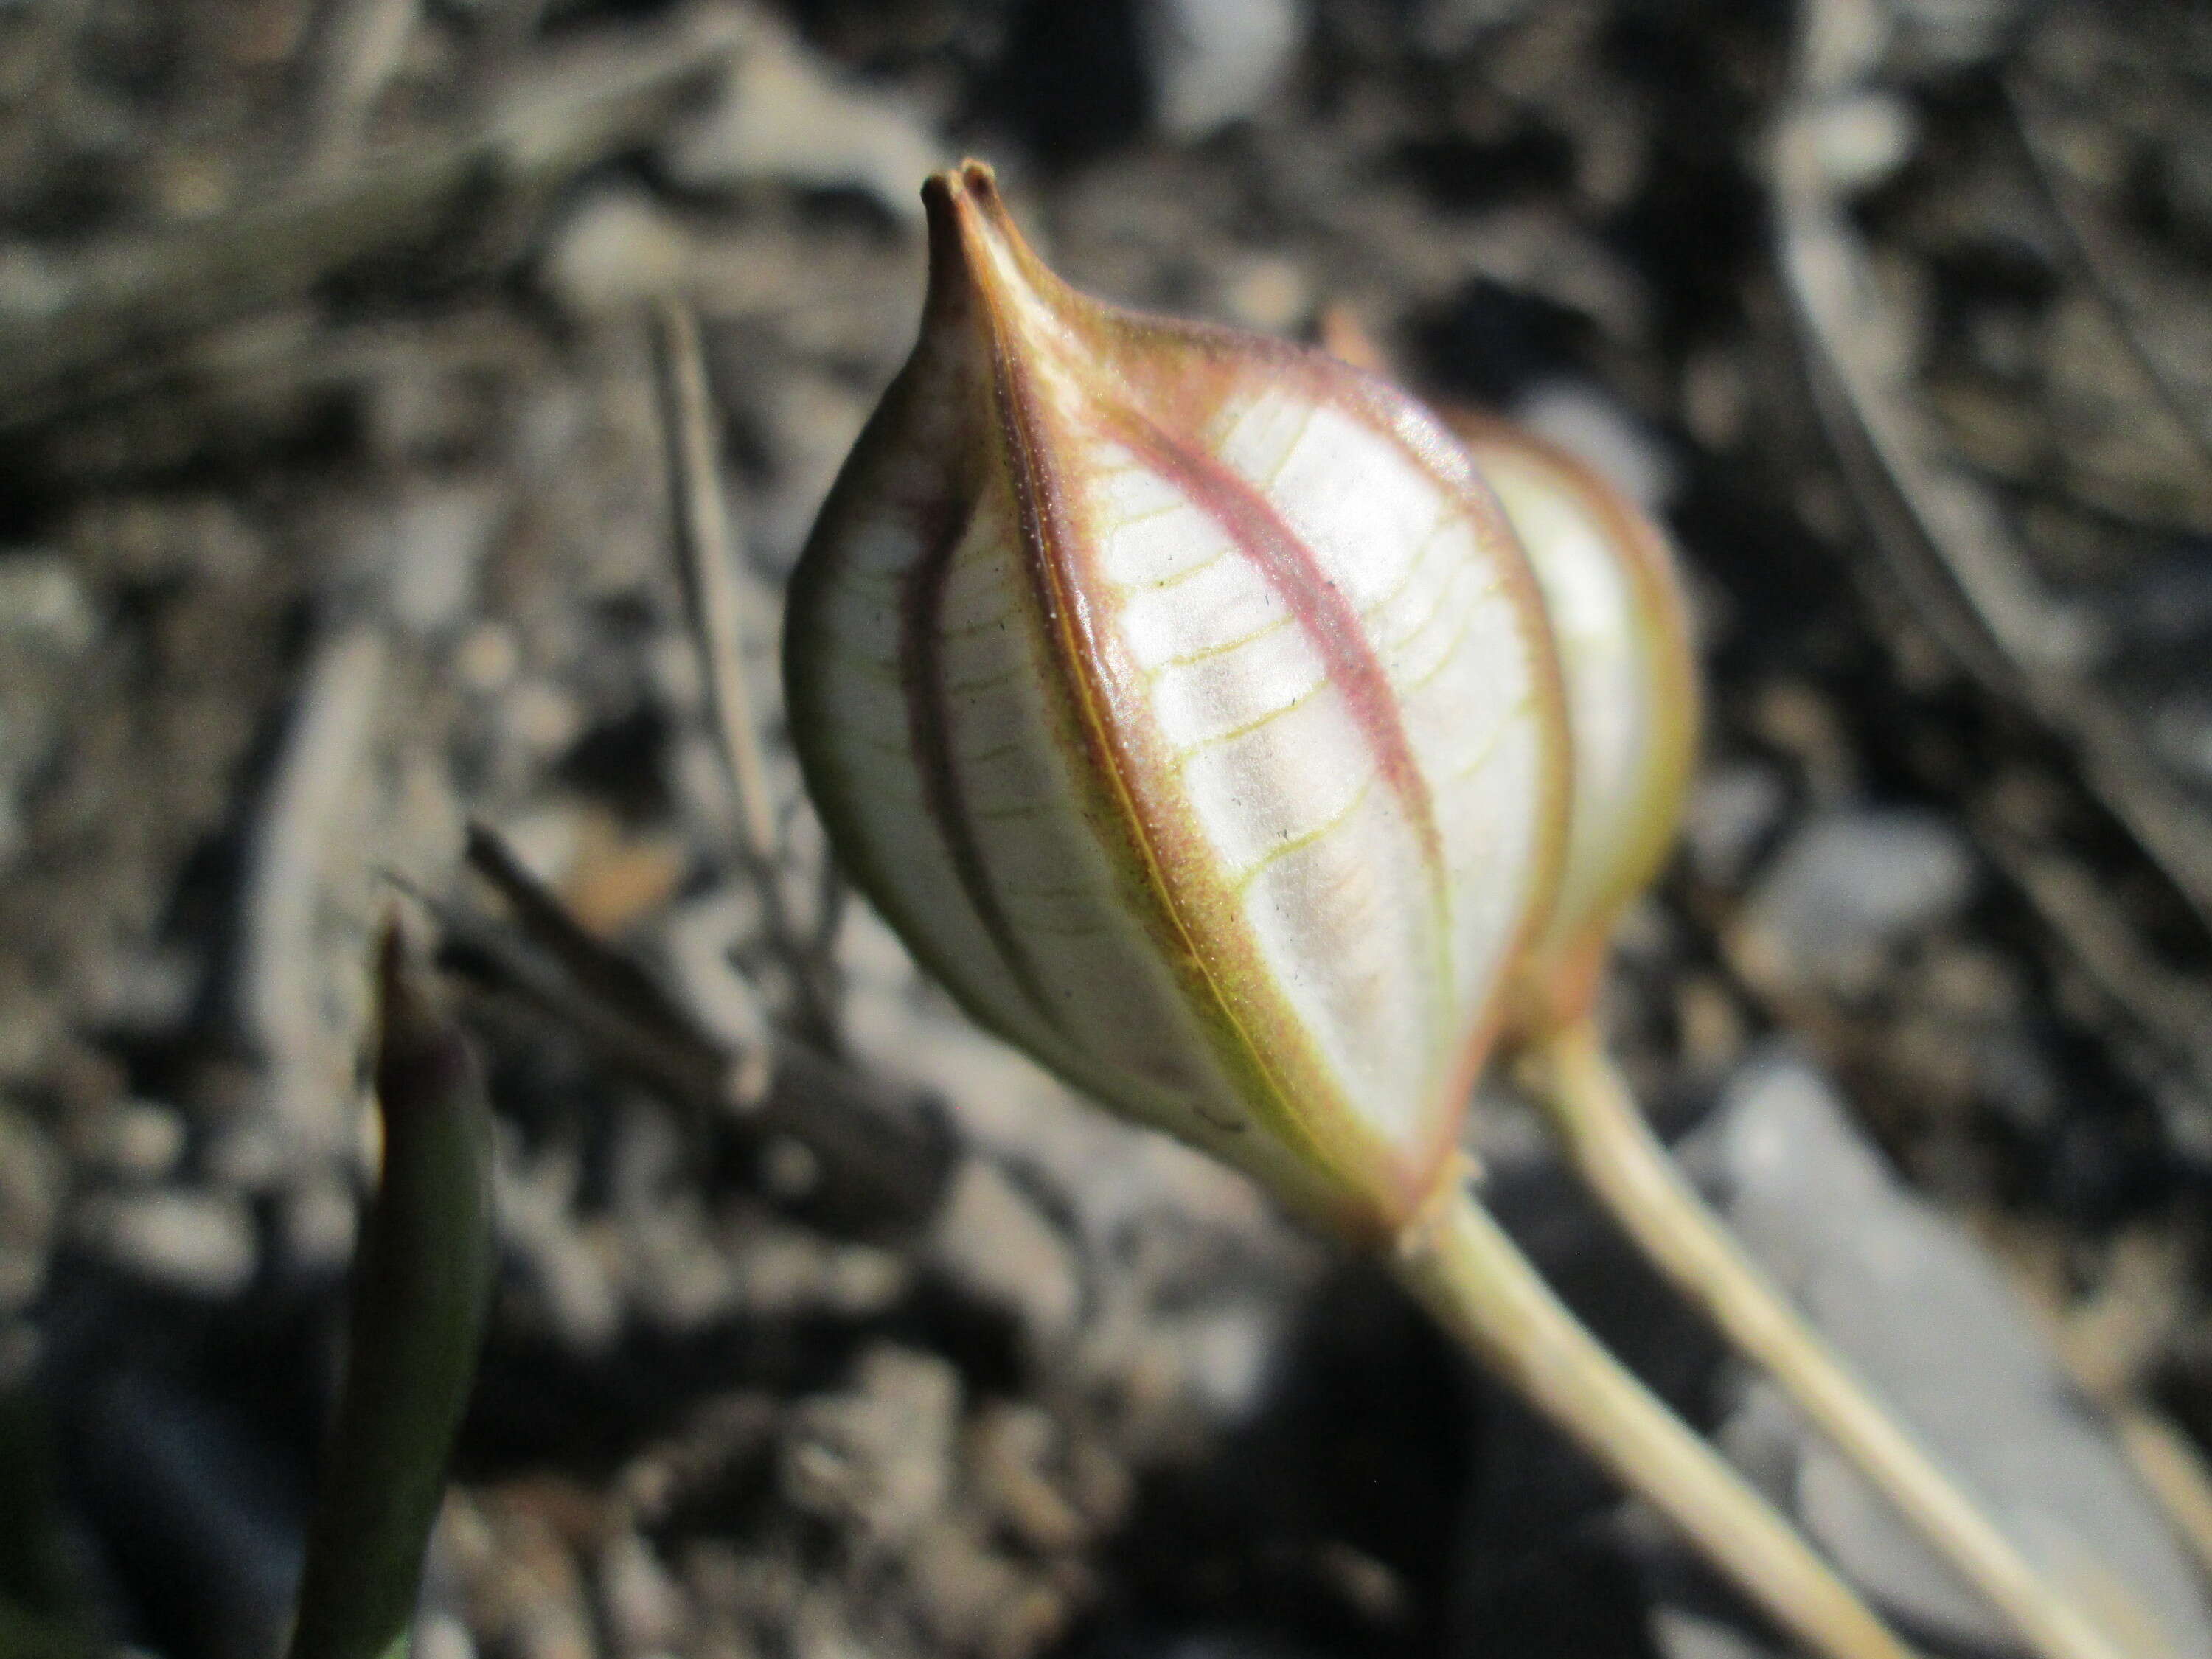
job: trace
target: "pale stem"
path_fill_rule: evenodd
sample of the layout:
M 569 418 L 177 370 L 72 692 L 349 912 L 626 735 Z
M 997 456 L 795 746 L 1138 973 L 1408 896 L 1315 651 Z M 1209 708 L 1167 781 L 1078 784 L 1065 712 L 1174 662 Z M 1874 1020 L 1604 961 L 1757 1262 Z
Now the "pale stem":
M 1530 1048 L 1524 1067 L 1581 1176 L 1653 1262 L 1709 1315 L 1735 1347 L 1772 1375 L 1801 1408 L 1990 1603 L 2039 1659 L 2124 1659 L 2120 1650 L 2031 1566 L 1970 1496 L 1934 1462 L 1776 1289 L 1695 1192 L 1648 1126 L 1588 1020 L 1581 1020 Z
M 1401 1279 L 1457 1339 L 1627 1486 L 1669 1517 L 1712 1563 L 1787 1630 L 1826 1659 L 1917 1659 L 1778 1513 L 1620 1364 L 1553 1295 L 1517 1247 L 1457 1182 L 1401 1236 L 1395 1262 Z

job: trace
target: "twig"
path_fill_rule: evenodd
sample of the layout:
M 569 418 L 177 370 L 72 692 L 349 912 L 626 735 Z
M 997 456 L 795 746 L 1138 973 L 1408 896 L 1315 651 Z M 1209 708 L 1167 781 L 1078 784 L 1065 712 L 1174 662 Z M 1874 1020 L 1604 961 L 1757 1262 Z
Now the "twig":
M 791 969 L 799 1000 L 799 1024 L 813 1040 L 828 1045 L 835 1034 L 834 998 L 829 990 L 823 956 L 797 933 L 781 884 L 774 799 L 766 780 L 757 719 L 746 681 L 744 660 L 744 600 L 737 574 L 735 540 L 721 489 L 717 426 L 708 390 L 696 318 L 687 305 L 669 298 L 657 303 L 653 314 L 655 365 L 665 433 L 675 538 L 698 652 L 705 670 L 714 725 L 735 796 L 742 863 L 760 892 L 771 938 Z
M 465 860 L 512 905 L 525 936 L 549 953 L 580 990 L 625 1021 L 671 1043 L 702 1047 L 687 1013 L 653 978 L 629 958 L 605 945 L 570 915 L 554 895 L 534 878 L 496 832 L 473 821 L 467 828 Z M 731 1097 L 734 1104 L 748 1104 L 751 1091 L 738 1088 Z
M 1881 307 L 1862 243 L 1824 176 L 1813 133 L 1816 94 L 1803 85 L 1785 106 L 1770 154 L 1778 267 L 1816 401 L 1836 455 L 1880 548 L 1925 622 L 1962 665 L 1998 695 L 2025 708 L 2073 750 L 2089 788 L 2212 927 L 2212 827 L 2159 769 L 2134 720 L 2089 677 L 2104 642 L 2092 617 L 2048 593 L 2028 564 L 1987 491 L 1963 471 L 1938 459 L 1943 452 L 1917 408 L 1903 343 Z M 1829 0 L 1811 0 L 1805 34 L 1816 37 Z
M 2076 967 L 2160 1052 L 2163 1063 L 2178 1066 L 2192 1075 L 2207 1115 L 2212 1116 L 2212 985 L 2158 962 L 2127 921 L 2112 895 L 2090 870 L 2060 852 L 2035 848 L 2007 826 L 1993 803 L 1976 802 L 1969 814 L 1978 843 L 2033 908 Z
M 736 795 L 744 854 L 759 867 L 773 866 L 778 849 L 773 802 L 764 775 L 759 737 L 743 665 L 743 599 L 736 575 L 734 542 L 720 481 L 716 423 L 708 392 L 696 319 L 688 305 L 664 299 L 653 307 L 656 367 L 660 378 L 678 550 L 708 679 L 716 727 Z
M 312 176 L 330 177 L 342 170 L 357 148 L 370 112 L 401 61 L 409 38 L 419 16 L 420 0 L 341 0 L 327 27 L 310 36 L 310 51 L 318 51 L 322 60 L 307 112 L 307 167 Z
M 2089 617 L 2050 594 L 2012 546 L 1995 506 L 1964 472 L 1938 460 L 1942 447 L 1927 428 L 1911 394 L 1906 344 L 1881 307 L 1856 235 L 1826 184 L 1807 117 L 1795 111 L 1784 115 L 1773 148 L 1771 169 L 1778 207 L 1777 259 L 1825 415 L 1848 424 L 1849 460 L 1862 454 L 1878 469 L 1964 605 L 1964 619 L 1987 638 L 1979 665 L 1987 672 L 1986 650 L 1993 647 L 2008 669 L 2023 679 L 2081 671 L 2100 647 Z M 1955 647 L 1956 619 L 1947 627 L 1944 609 L 1929 618 Z
M 343 177 L 279 191 L 234 213 L 162 234 L 113 240 L 56 265 L 54 290 L 32 311 L 0 312 L 0 430 L 19 427 L 132 381 L 159 363 L 154 348 L 282 304 L 367 254 L 429 239 L 465 207 L 480 219 L 486 193 L 499 200 L 542 200 L 550 187 L 660 123 L 684 96 L 702 86 L 734 48 L 729 30 L 690 27 L 619 50 L 600 43 L 531 76 L 472 131 L 425 141 L 368 158 Z
M 452 937 L 474 961 L 462 963 L 477 977 L 520 999 L 571 1028 L 604 1056 L 683 1110 L 695 1126 L 765 1146 L 785 1136 L 811 1152 L 817 1176 L 807 1193 L 786 1196 L 787 1207 L 835 1231 L 876 1239 L 909 1236 L 932 1221 L 951 1182 L 958 1152 L 934 1102 L 848 1066 L 798 1040 L 779 1039 L 766 1054 L 738 1054 L 707 1031 L 636 964 L 591 936 L 521 865 L 493 832 L 478 825 L 470 835 L 469 862 L 514 908 L 520 940 L 447 907 L 441 913 Z
M 2043 131 L 2050 118 L 2039 96 L 2028 91 L 2019 75 L 2006 76 L 2002 84 L 2013 128 L 2039 192 L 2063 234 L 2075 267 L 2107 314 L 2154 393 L 2205 466 L 2212 469 L 2212 429 L 2178 379 L 2149 344 L 2105 228 L 2082 202 L 2081 190 L 2064 178 Z

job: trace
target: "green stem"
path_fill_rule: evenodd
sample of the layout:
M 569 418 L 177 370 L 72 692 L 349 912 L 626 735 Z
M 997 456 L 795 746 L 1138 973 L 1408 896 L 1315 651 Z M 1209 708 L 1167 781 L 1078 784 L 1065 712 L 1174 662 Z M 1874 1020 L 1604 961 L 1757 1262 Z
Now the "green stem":
M 1775 1620 L 1825 1659 L 1914 1659 L 1914 1656 L 1784 1520 L 1607 1352 L 1554 1296 L 1513 1243 L 1465 1189 L 1456 1184 L 1401 1235 L 1395 1263 L 1401 1279 L 1450 1333 L 1626 1485 L 1668 1516 L 1709 1559 Z
M 442 1494 L 447 1460 L 471 1390 L 489 1295 L 495 1249 L 490 1120 L 477 1069 L 459 1034 L 440 1016 L 392 926 L 386 930 L 380 953 L 381 1029 L 375 1082 L 385 1133 L 380 1188 L 366 1222 L 355 1276 L 349 1356 L 311 1528 L 290 1659 L 405 1659 L 425 1549 Z

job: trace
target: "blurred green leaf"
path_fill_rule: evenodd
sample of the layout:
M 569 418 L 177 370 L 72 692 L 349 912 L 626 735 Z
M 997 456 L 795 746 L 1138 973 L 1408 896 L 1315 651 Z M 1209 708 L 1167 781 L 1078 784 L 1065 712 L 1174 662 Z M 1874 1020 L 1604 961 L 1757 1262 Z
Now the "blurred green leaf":
M 437 1512 L 453 1440 L 470 1393 L 489 1299 L 495 1247 L 490 1121 L 479 1073 L 459 1031 L 442 1016 L 395 927 L 387 927 L 380 951 L 381 1022 L 375 1082 L 385 1139 L 382 1182 L 365 1227 L 354 1281 L 350 1352 L 309 1539 L 291 1659 L 404 1659 L 428 1539 Z

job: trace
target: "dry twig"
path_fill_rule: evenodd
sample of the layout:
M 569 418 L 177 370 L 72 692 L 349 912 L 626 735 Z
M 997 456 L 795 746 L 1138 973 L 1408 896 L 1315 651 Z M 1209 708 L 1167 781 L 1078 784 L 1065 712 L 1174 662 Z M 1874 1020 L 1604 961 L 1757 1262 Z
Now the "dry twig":
M 2069 751 L 2088 790 L 2212 929 L 2212 827 L 2160 769 L 2135 720 L 2093 676 L 2105 643 L 2094 618 L 2045 588 L 1987 489 L 1948 453 L 1921 410 L 1905 343 L 1880 299 L 1863 242 L 1819 161 L 1813 124 L 1838 72 L 1809 45 L 1801 60 L 1799 83 L 1784 108 L 1771 155 L 1777 263 L 1813 392 L 1836 457 L 1884 559 L 1921 620 L 1978 683 L 2033 717 Z M 2022 884 L 2068 950 L 2124 1000 L 2136 1024 L 2191 1070 L 2197 1094 L 2212 1102 L 2212 1059 L 2197 1022 L 2202 994 L 2172 995 L 2165 977 L 2112 976 L 2118 960 L 2097 933 L 2077 926 L 2081 913 L 2043 905 L 2035 883 Z M 1835 0 L 1811 0 L 1806 25 L 1808 41 L 1837 31 Z
M 835 1042 L 835 1000 L 828 960 L 818 942 L 799 937 L 780 877 L 779 842 L 773 799 L 765 775 L 758 721 L 746 681 L 743 655 L 744 611 L 734 536 L 721 489 L 717 426 L 709 394 L 696 319 L 687 305 L 665 299 L 653 310 L 655 362 L 666 441 L 675 537 L 698 653 L 705 670 L 714 722 L 734 792 L 742 864 L 761 896 L 771 939 L 791 971 L 798 998 L 797 1019 L 810 1039 L 826 1047 Z
M 309 37 L 323 70 L 315 79 L 307 112 L 307 158 L 308 172 L 315 177 L 334 177 L 351 161 L 375 103 L 399 65 L 420 10 L 420 0 L 341 0 L 328 19 L 327 27 Z
M 0 429 L 24 426 L 92 397 L 137 384 L 161 368 L 161 349 L 207 329 L 267 312 L 370 253 L 429 240 L 465 209 L 481 221 L 486 201 L 539 201 L 555 185 L 661 123 L 682 98 L 702 86 L 735 46 L 729 30 L 690 25 L 617 48 L 594 42 L 515 86 L 477 129 L 367 157 L 339 176 L 278 192 L 234 213 L 161 233 L 114 239 L 52 267 L 34 302 L 15 305 L 0 291 Z
M 2108 229 L 2061 165 L 2050 137 L 2052 112 L 2023 77 L 2016 74 L 2007 77 L 2003 88 L 2012 125 L 2043 201 L 2062 231 L 2073 263 L 2107 314 L 2150 390 L 2205 466 L 2212 467 L 2212 430 L 2207 414 L 2147 337 L 2142 313 Z
M 730 1134 L 756 1150 L 793 1143 L 811 1155 L 814 1177 L 805 1193 L 779 1194 L 793 1211 L 833 1231 L 876 1239 L 909 1236 L 932 1221 L 950 1187 L 957 1154 L 940 1110 L 927 1098 L 847 1065 L 799 1041 L 777 1040 L 769 1053 L 744 1055 L 704 1031 L 680 1004 L 635 963 L 593 938 L 525 867 L 493 830 L 471 826 L 468 864 L 508 902 L 515 925 L 506 930 L 459 906 L 439 907 L 459 966 L 480 983 L 519 1000 L 575 1031 L 605 1060 L 678 1107 L 700 1133 Z

